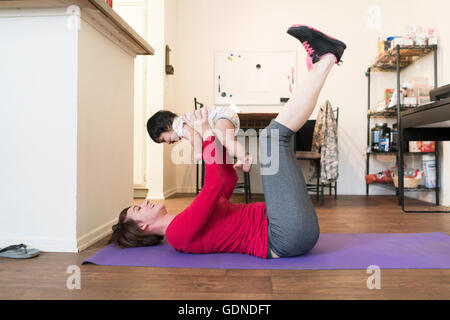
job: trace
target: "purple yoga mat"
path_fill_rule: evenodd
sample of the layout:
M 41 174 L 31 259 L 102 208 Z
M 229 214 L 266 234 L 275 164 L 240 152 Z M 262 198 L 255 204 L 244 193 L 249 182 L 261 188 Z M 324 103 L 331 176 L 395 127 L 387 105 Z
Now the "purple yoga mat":
M 304 269 L 315 270 L 338 269 L 365 269 L 372 264 L 384 269 L 442 269 L 450 267 L 450 237 L 444 233 L 436 232 L 434 233 L 407 233 L 403 234 L 393 233 L 363 234 L 321 234 L 318 243 L 310 252 L 302 256 L 274 259 L 264 259 L 243 254 L 228 253 L 212 254 L 188 254 L 175 251 L 169 244 L 162 244 L 152 247 L 145 247 L 122 249 L 110 245 L 101 250 L 83 262 L 101 265 L 194 268 L 250 269 Z

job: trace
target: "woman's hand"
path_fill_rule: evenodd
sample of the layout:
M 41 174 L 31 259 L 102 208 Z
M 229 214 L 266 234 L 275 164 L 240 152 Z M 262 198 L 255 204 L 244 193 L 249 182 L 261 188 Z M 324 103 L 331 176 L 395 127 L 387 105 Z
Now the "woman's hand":
M 190 113 L 190 118 L 185 115 L 182 116 L 183 120 L 197 132 L 203 139 L 204 141 L 207 137 L 215 135 L 214 134 L 210 126 L 208 119 L 208 112 L 207 108 L 203 108 L 194 112 Z

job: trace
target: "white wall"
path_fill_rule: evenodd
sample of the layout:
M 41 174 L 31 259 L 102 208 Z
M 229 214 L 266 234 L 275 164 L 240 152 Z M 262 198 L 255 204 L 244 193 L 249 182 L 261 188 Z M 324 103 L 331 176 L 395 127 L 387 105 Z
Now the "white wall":
M 23 10 L 0 10 L 0 36 L 2 40 L 0 52 L 0 140 L 0 247 L 17 243 L 24 243 L 44 251 L 76 251 L 81 250 L 111 232 L 111 225 L 117 221 L 118 212 L 133 203 L 133 109 L 134 53 L 114 43 L 101 32 L 82 19 L 80 30 L 68 24 L 68 16 L 65 9 Z M 95 23 L 82 13 L 83 19 Z
M 155 55 L 149 56 L 137 57 L 136 71 L 135 108 L 135 115 L 134 130 L 135 134 L 134 167 L 134 186 L 148 188 L 147 197 L 153 199 L 162 199 L 176 193 L 175 165 L 170 160 L 171 151 L 172 147 L 164 144 L 155 144 L 148 135 L 146 128 L 147 119 L 157 111 L 164 109 L 174 109 L 175 101 L 175 81 L 176 75 L 165 75 L 165 45 L 167 44 L 176 52 L 175 36 L 177 23 L 176 18 L 176 0 L 151 0 L 129 1 L 123 0 L 114 2 L 114 9 L 136 30 L 150 43 L 155 50 Z M 171 54 L 171 64 L 175 63 L 176 56 Z
M 0 155 L 0 247 L 16 243 L 25 243 L 45 250 L 56 251 L 63 250 L 76 251 L 76 211 L 77 123 L 77 32 L 66 28 L 67 17 L 59 16 L 2 18 L 4 11 L 0 11 L 0 126 Z M 55 68 L 47 68 L 51 64 Z
M 134 135 L 133 158 L 134 163 L 133 170 L 133 179 L 135 188 L 142 188 L 146 189 L 147 185 L 147 154 L 146 156 L 147 135 L 145 126 L 147 111 L 147 101 L 148 91 L 146 87 L 149 73 L 147 69 L 148 61 L 153 57 L 144 55 L 140 55 L 135 57 L 134 96 Z M 142 0 L 132 2 L 124 0 L 125 1 L 113 1 L 114 10 L 119 13 L 124 20 L 137 32 L 145 39 L 148 38 L 148 11 L 146 7 L 146 1 Z
M 78 60 L 78 146 L 77 177 L 77 239 L 80 250 L 111 232 L 111 226 L 117 222 L 118 215 L 123 208 L 132 205 L 133 197 L 133 134 L 134 58 L 116 45 L 83 20 L 79 31 Z
M 176 111 L 176 104 L 177 88 L 176 84 L 178 73 L 178 59 L 177 34 L 178 30 L 177 11 L 177 0 L 164 0 L 164 47 L 168 44 L 171 50 L 169 62 L 173 66 L 175 70 L 173 75 L 167 75 L 164 70 L 164 109 Z M 177 171 L 176 166 L 171 160 L 171 155 L 174 145 L 164 145 L 164 196 L 167 197 L 177 192 L 176 175 Z
M 338 182 L 338 194 L 365 194 L 365 154 L 367 146 L 367 81 L 364 75 L 367 68 L 373 61 L 377 52 L 377 40 L 379 36 L 403 35 L 407 26 L 411 24 L 436 28 L 440 36 L 439 86 L 450 82 L 450 68 L 443 60 L 448 46 L 450 25 L 445 15 L 450 6 L 447 2 L 433 0 L 425 2 L 418 0 L 410 1 L 364 0 L 360 1 L 344 0 L 339 2 L 328 0 L 317 2 L 290 0 L 275 1 L 271 0 L 224 1 L 214 0 L 178 0 L 177 5 L 176 111 L 180 113 L 192 110 L 194 95 L 207 104 L 214 104 L 214 51 L 233 50 L 251 51 L 298 50 L 298 79 L 297 83 L 301 83 L 307 72 L 305 64 L 306 53 L 297 40 L 286 34 L 286 30 L 293 24 L 300 23 L 314 26 L 346 42 L 348 47 L 343 57 L 344 64 L 332 71 L 319 98 L 319 106 L 328 98 L 334 106 L 340 106 L 339 125 L 340 176 Z M 194 166 L 180 165 L 177 169 L 177 188 L 181 191 L 192 191 L 195 185 Z M 366 28 L 368 17 L 367 10 L 370 5 L 378 5 L 381 10 L 381 22 L 379 31 Z M 279 112 L 283 107 L 246 106 L 240 108 L 244 112 Z M 371 194 L 379 194 L 386 193 L 386 189 L 371 187 Z M 449 202 L 448 188 L 445 194 L 441 198 Z M 389 82 L 380 88 L 391 87 L 396 83 Z M 257 167 L 251 179 L 258 173 Z M 443 179 L 450 181 L 448 174 Z

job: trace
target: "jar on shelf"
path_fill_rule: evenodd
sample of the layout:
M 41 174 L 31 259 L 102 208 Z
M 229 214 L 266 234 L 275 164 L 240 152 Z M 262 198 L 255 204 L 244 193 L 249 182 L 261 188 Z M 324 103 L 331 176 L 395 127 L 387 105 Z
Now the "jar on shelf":
M 372 151 L 377 152 L 386 152 L 390 151 L 391 141 L 391 130 L 387 125 L 387 123 L 377 123 L 375 127 L 371 129 L 371 138 L 372 144 L 371 142 Z
M 381 152 L 388 152 L 390 151 L 391 143 L 391 130 L 388 126 L 387 128 L 387 123 L 384 123 L 381 129 L 382 131 L 380 138 L 380 148 L 379 148 Z
M 375 152 L 379 151 L 380 135 L 381 132 L 380 129 L 377 125 L 371 129 L 371 145 L 372 151 L 376 151 Z

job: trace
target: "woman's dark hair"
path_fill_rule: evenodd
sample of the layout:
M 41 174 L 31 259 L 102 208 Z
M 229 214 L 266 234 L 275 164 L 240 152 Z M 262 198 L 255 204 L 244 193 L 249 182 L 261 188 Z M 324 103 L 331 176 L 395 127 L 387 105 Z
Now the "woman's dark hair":
M 142 246 L 152 246 L 160 243 L 164 237 L 159 235 L 151 235 L 145 234 L 139 227 L 135 221 L 131 219 L 125 220 L 127 214 L 127 210 L 131 207 L 126 207 L 128 208 L 123 209 L 119 215 L 118 223 L 112 227 L 113 232 L 111 237 L 108 243 L 113 243 L 123 248 L 137 247 Z
M 152 140 L 157 143 L 161 143 L 158 139 L 162 133 L 168 131 L 171 126 L 174 119 L 177 115 L 171 111 L 163 110 L 157 112 L 147 120 L 147 130 Z

